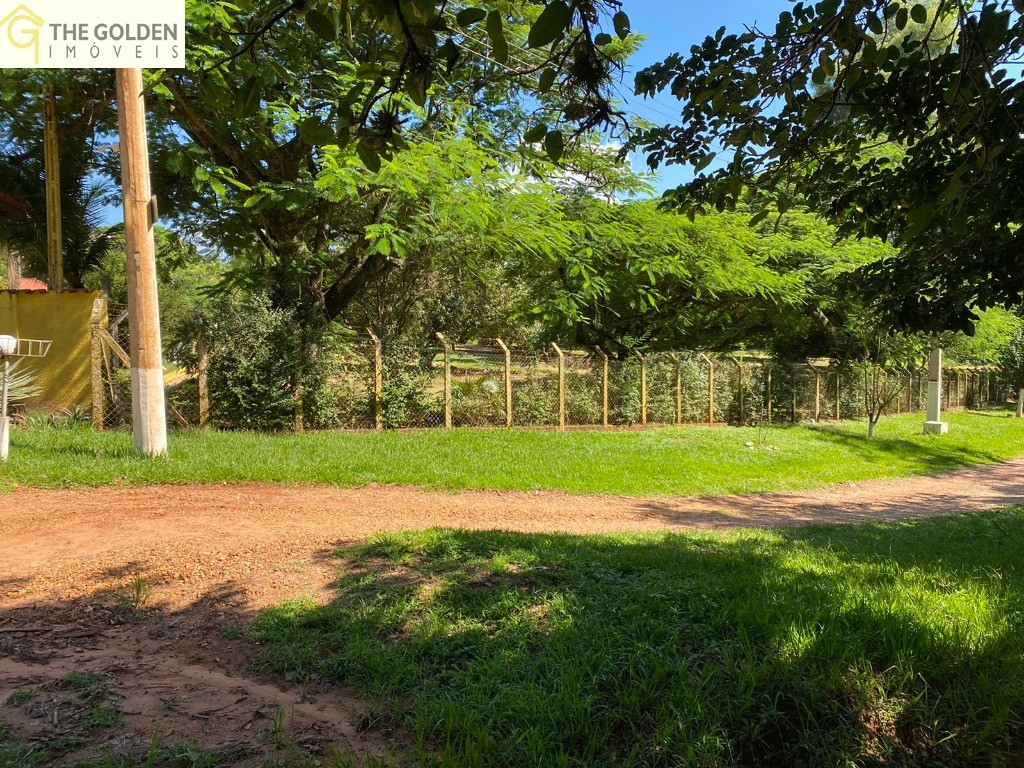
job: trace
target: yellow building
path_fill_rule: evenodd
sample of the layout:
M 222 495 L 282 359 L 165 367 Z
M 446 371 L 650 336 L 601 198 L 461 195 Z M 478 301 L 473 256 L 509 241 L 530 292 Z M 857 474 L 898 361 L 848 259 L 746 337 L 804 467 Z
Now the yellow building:
M 76 405 L 87 407 L 91 405 L 91 319 L 94 303 L 101 295 L 95 291 L 69 291 L 61 293 L 40 290 L 30 291 L 2 290 L 0 294 L 0 334 L 33 339 L 52 340 L 52 345 L 46 358 L 27 360 L 21 365 L 36 372 L 37 382 L 43 393 L 30 405 L 56 411 Z

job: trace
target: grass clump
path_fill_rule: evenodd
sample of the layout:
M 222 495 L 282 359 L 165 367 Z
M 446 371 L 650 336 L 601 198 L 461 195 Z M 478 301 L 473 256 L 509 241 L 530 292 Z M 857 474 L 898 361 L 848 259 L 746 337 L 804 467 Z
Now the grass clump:
M 1001 461 L 1024 454 L 1024 423 L 998 411 L 948 414 L 952 432 L 944 436 L 923 436 L 920 413 L 883 419 L 874 440 L 867 438 L 864 422 L 773 428 L 770 441 L 775 450 L 750 450 L 746 443 L 765 442 L 757 427 L 721 429 L 687 427 L 637 431 L 444 430 L 372 433 L 316 433 L 297 435 L 202 432 L 172 433 L 169 459 L 156 461 L 136 457 L 127 433 L 96 433 L 89 427 L 17 431 L 12 438 L 11 460 L 1 469 L 0 486 L 74 486 L 194 482 L 201 483 L 256 481 L 359 486 L 369 484 L 413 484 L 442 489 L 554 490 L 580 494 L 616 494 L 641 497 L 746 493 L 805 489 L 834 483 L 924 474 Z
M 19 707 L 33 700 L 37 695 L 35 691 L 31 689 L 20 689 L 12 692 L 5 700 L 5 706 L 10 707 Z
M 333 604 L 291 603 L 263 612 L 254 629 L 267 668 L 295 676 L 354 685 L 378 705 L 389 708 L 411 736 L 410 764 L 449 766 L 820 766 L 857 765 L 931 766 L 985 765 L 1024 745 L 1024 572 L 1021 568 L 1024 509 L 893 524 L 758 532 L 599 536 L 540 535 L 444 530 L 382 536 L 343 554 L 347 564 Z

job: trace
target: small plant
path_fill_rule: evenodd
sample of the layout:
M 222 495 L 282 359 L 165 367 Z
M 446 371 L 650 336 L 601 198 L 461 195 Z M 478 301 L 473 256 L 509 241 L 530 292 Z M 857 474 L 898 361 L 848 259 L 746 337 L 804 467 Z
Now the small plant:
M 18 707 L 32 700 L 36 697 L 36 692 L 30 689 L 22 689 L 12 692 L 5 701 L 5 706 L 12 707 Z
M 123 719 L 121 711 L 115 706 L 101 707 L 97 706 L 92 708 L 89 712 L 86 718 L 86 725 L 90 728 L 111 728 L 119 726 L 123 723 Z
M 121 596 L 122 602 L 134 611 L 141 611 L 151 598 L 153 594 L 153 588 L 145 576 L 138 574 L 125 588 Z
M 184 704 L 184 700 L 180 698 L 172 698 L 161 701 L 161 709 L 171 712 L 177 711 Z
M 88 701 L 97 700 L 107 695 L 111 688 L 111 682 L 102 675 L 90 672 L 85 673 L 71 672 L 58 680 L 60 685 L 77 693 L 84 699 Z
M 11 404 L 20 403 L 37 396 L 42 393 L 42 389 L 37 383 L 37 377 L 33 371 L 21 368 L 25 360 L 18 359 L 8 365 L 8 399 Z
M 84 407 L 79 404 L 75 404 L 69 408 L 62 409 L 59 414 L 55 415 L 53 419 L 61 421 L 64 426 L 73 426 L 81 424 L 86 424 L 91 422 L 92 414 L 91 409 Z
M 287 710 L 283 707 L 279 707 L 274 713 L 272 719 L 271 724 L 265 733 L 266 738 L 271 741 L 277 746 L 280 747 L 284 745 L 286 740 L 285 727 L 287 716 Z
M 243 639 L 246 634 L 244 626 L 237 623 L 230 623 L 222 626 L 220 632 L 220 637 L 223 642 L 228 642 Z

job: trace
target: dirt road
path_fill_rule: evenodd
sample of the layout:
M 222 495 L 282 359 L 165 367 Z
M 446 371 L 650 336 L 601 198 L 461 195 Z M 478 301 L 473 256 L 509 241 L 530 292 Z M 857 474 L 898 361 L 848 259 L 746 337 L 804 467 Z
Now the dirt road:
M 70 698 L 59 682 L 69 672 L 92 672 L 110 679 L 125 721 L 120 748 L 142 747 L 157 729 L 167 741 L 193 741 L 231 757 L 233 765 L 257 764 L 280 745 L 276 720 L 287 710 L 289 743 L 322 755 L 331 747 L 363 755 L 385 755 L 393 746 L 386 735 L 359 731 L 363 705 L 346 690 L 301 688 L 255 675 L 249 667 L 251 648 L 237 633 L 260 607 L 298 595 L 327 600 L 338 562 L 330 554 L 340 545 L 378 532 L 439 527 L 581 533 L 842 523 L 922 517 L 1024 503 L 1024 458 L 1007 463 L 936 476 L 838 486 L 804 493 L 694 499 L 642 499 L 573 496 L 559 493 L 467 492 L 453 494 L 407 488 L 375 487 L 356 489 L 248 484 L 45 491 L 24 489 L 0 496 L 0 703 L 13 691 L 36 690 L 35 701 L 0 714 L 18 734 L 46 733 L 76 720 L 65 712 Z

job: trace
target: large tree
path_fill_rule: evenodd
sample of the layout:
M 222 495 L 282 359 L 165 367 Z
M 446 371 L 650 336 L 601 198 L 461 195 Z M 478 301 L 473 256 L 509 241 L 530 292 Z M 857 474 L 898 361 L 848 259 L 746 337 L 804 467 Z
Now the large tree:
M 749 187 L 773 198 L 779 212 L 803 201 L 832 219 L 841 235 L 882 237 L 899 248 L 892 257 L 866 266 L 856 281 L 874 291 L 891 319 L 903 324 L 929 328 L 971 328 L 978 307 L 1019 304 L 1024 296 L 1024 239 L 1019 226 L 1024 217 L 1024 83 L 1019 72 L 1024 25 L 1020 4 L 1002 0 L 935 0 L 925 3 L 884 0 L 823 0 L 817 3 L 798 2 L 780 16 L 774 29 L 727 34 L 723 28 L 685 55 L 675 55 L 637 74 L 637 91 L 645 95 L 667 90 L 681 100 L 681 122 L 651 130 L 641 139 L 652 164 L 689 163 L 699 174 L 694 182 L 669 194 L 670 201 L 688 210 L 735 207 Z
M 157 186 L 166 199 L 165 209 L 177 224 L 218 245 L 234 262 L 228 281 L 266 287 L 276 304 L 300 308 L 300 321 L 308 327 L 342 318 L 370 285 L 424 255 L 421 241 L 407 241 L 408 229 L 444 228 L 448 214 L 473 213 L 477 226 L 491 226 L 484 211 L 504 177 L 535 170 L 548 159 L 566 157 L 566 140 L 557 125 L 568 122 L 582 129 L 615 118 L 605 94 L 611 72 L 633 49 L 624 15 L 613 18 L 619 37 L 597 31 L 602 9 L 616 3 L 555 2 L 543 9 L 529 2 L 500 2 L 480 9 L 431 3 L 355 2 L 339 5 L 260 1 L 243 4 L 240 19 L 227 3 L 197 2 L 189 4 L 190 48 L 187 70 L 153 74 L 152 103 L 156 111 Z
M 67 71 L 5 70 L 0 81 L 0 189 L 24 203 L 31 210 L 28 218 L 0 223 L 0 238 L 22 254 L 24 268 L 31 274 L 45 277 L 47 272 L 46 226 L 47 218 L 43 144 L 43 91 L 48 85 L 55 91 L 58 158 L 60 170 L 61 212 L 65 280 L 70 288 L 82 287 L 89 271 L 98 265 L 115 246 L 114 232 L 102 225 L 102 210 L 106 187 L 95 171 L 103 135 L 111 128 L 114 118 L 112 106 L 113 80 L 111 73 L 87 70 Z

